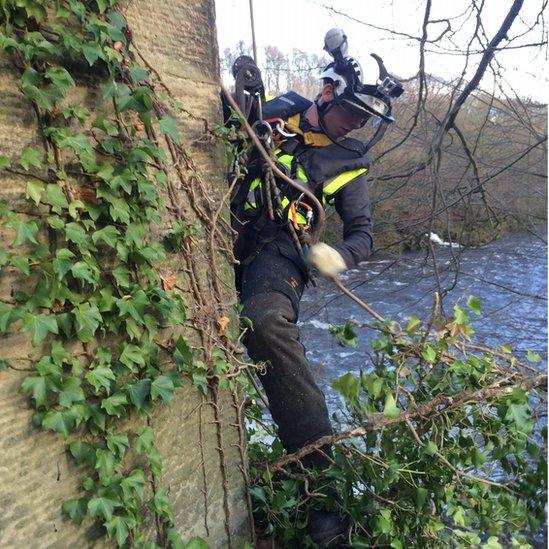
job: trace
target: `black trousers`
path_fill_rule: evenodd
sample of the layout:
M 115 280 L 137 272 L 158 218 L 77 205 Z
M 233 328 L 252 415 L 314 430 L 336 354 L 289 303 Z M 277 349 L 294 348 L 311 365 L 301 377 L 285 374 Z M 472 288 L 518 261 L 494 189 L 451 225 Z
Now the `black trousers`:
M 291 453 L 323 436 L 333 434 L 324 395 L 315 382 L 311 367 L 306 357 L 304 348 L 300 341 L 299 330 L 296 324 L 299 311 L 299 303 L 306 281 L 306 274 L 292 243 L 283 237 L 264 246 L 249 264 L 244 267 L 240 274 L 240 298 L 243 305 L 242 316 L 249 318 L 253 326 L 243 339 L 251 359 L 255 361 L 267 362 L 266 373 L 258 376 L 268 397 L 271 414 L 277 426 L 281 442 L 287 452 Z M 302 463 L 307 467 L 323 468 L 329 463 L 320 451 L 306 456 Z M 327 445 L 321 449 L 327 454 L 331 455 L 331 447 Z

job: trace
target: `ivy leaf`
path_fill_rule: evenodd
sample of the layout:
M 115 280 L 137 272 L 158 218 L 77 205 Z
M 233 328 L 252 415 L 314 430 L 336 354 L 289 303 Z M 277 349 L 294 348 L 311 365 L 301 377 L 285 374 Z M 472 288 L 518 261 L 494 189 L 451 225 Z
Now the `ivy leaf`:
M 160 128 L 160 132 L 165 135 L 169 135 L 175 143 L 180 144 L 180 139 L 177 126 L 176 120 L 171 117 L 167 116 L 160 119 L 159 124 Z
M 76 418 L 74 414 L 71 410 L 67 410 L 63 411 L 51 411 L 46 413 L 42 420 L 41 426 L 45 429 L 47 429 L 62 433 L 66 438 L 74 427 L 76 423 Z
M 0 169 L 4 169 L 10 167 L 11 165 L 11 163 L 10 159 L 4 156 L 0 156 Z
M 27 172 L 31 166 L 32 166 L 38 169 L 42 167 L 41 157 L 41 153 L 36 149 L 30 147 L 26 147 L 23 151 L 20 158 L 20 164 Z
M 71 259 L 75 257 L 75 254 L 66 248 L 63 248 L 56 251 L 56 258 L 52 262 L 53 269 L 57 276 L 58 280 L 62 280 L 68 271 L 69 272 L 72 266 L 72 262 Z
M 528 350 L 526 356 L 527 360 L 532 363 L 538 363 L 541 361 L 541 357 L 539 354 L 532 351 Z
M 109 537 L 115 537 L 118 547 L 124 547 L 125 542 L 129 535 L 129 530 L 127 522 L 125 518 L 117 515 L 108 520 L 105 524 Z
M 160 397 L 164 403 L 169 404 L 173 396 L 173 393 L 175 389 L 173 382 L 170 378 L 164 375 L 161 375 L 152 381 L 151 388 L 151 396 L 154 401 L 158 397 Z
M 101 482 L 104 486 L 108 485 L 110 480 L 115 472 L 115 468 L 117 461 L 115 455 L 110 451 L 101 448 L 96 449 L 96 455 L 95 468 L 98 472 L 99 478 Z
M 43 406 L 47 403 L 48 389 L 51 385 L 51 381 L 45 376 L 28 376 L 23 382 L 21 386 L 21 392 L 26 394 L 31 393 L 37 407 Z
M 93 517 L 108 520 L 112 518 L 114 509 L 119 506 L 118 502 L 112 499 L 105 497 L 97 497 L 89 500 L 88 505 L 88 511 L 91 517 Z
M 185 549 L 209 549 L 209 544 L 204 540 L 200 537 L 192 537 L 184 546 Z
M 128 436 L 123 433 L 109 433 L 106 440 L 107 446 L 110 451 L 121 460 L 127 448 L 129 448 L 129 443 Z
M 27 182 L 26 193 L 26 197 L 31 199 L 37 206 L 41 199 L 41 195 L 45 188 L 44 184 L 40 181 L 36 180 L 32 180 Z
M 102 317 L 96 305 L 89 305 L 88 302 L 77 306 L 72 311 L 75 317 L 76 323 L 77 336 L 79 340 L 86 343 L 91 341 L 102 320 Z
M 143 498 L 146 481 L 144 473 L 141 469 L 134 469 L 129 475 L 122 480 L 120 484 L 124 494 L 127 497 L 136 494 L 141 501 Z
M 384 408 L 383 413 L 386 417 L 395 417 L 399 415 L 400 411 L 396 404 L 395 400 L 392 393 L 388 392 L 386 395 Z
M 519 431 L 527 433 L 531 430 L 532 424 L 530 417 L 530 412 L 527 404 L 510 403 L 507 407 L 506 415 L 505 416 L 505 420 L 515 423 Z
M 436 355 L 437 355 L 435 348 L 428 344 L 427 344 L 425 348 L 425 350 L 422 354 L 422 356 L 427 362 L 434 363 L 436 359 Z
M 29 258 L 25 256 L 18 256 L 10 258 L 11 265 L 27 276 L 31 275 L 30 274 Z
M 92 267 L 87 263 L 83 261 L 79 261 L 72 266 L 70 270 L 74 277 L 77 279 L 85 281 L 89 283 L 95 287 L 97 282 L 98 282 L 99 274 L 96 270 L 92 270 Z
M 74 81 L 70 74 L 69 74 L 67 70 L 61 67 L 53 67 L 55 68 L 50 68 L 45 71 L 45 77 L 49 79 L 53 83 L 60 89 L 64 91 L 75 85 Z
M 106 399 L 102 399 L 101 407 L 110 415 L 115 415 L 116 417 L 120 417 L 124 414 L 125 410 L 125 406 L 124 405 L 128 403 L 126 395 L 122 393 L 115 393 L 115 394 Z
M 135 383 L 130 385 L 128 385 L 127 389 L 130 400 L 138 410 L 141 410 L 147 398 L 151 392 L 151 380 L 147 378 L 146 379 L 142 379 Z
M 106 390 L 107 396 L 110 392 L 111 381 L 115 381 L 115 375 L 109 367 L 100 365 L 89 371 L 86 375 L 86 380 L 94 387 L 96 394 L 103 388 Z
M 349 372 L 332 381 L 331 386 L 337 391 L 343 395 L 348 402 L 354 402 L 357 400 L 360 393 L 361 385 L 360 380 L 351 373 Z
M 59 404 L 67 408 L 71 406 L 73 402 L 80 402 L 85 400 L 85 396 L 83 391 L 81 387 L 81 380 L 74 377 L 70 377 L 64 381 L 62 388 L 59 394 Z
M 481 313 L 481 301 L 478 297 L 470 296 L 467 301 L 467 305 L 475 314 L 480 315 Z
M 36 345 L 40 342 L 45 339 L 48 333 L 58 334 L 58 326 L 57 321 L 54 315 L 50 315 L 40 314 L 36 315 L 28 312 L 20 329 L 22 331 L 30 331 L 32 336 L 32 344 Z
M 87 513 L 88 499 L 86 498 L 80 498 L 78 499 L 70 499 L 64 502 L 62 506 L 62 512 L 68 516 L 77 524 L 81 524 Z
M 92 239 L 95 245 L 98 242 L 102 242 L 106 243 L 109 247 L 115 248 L 119 237 L 120 237 L 120 233 L 116 227 L 112 225 L 108 225 L 105 227 L 97 231 L 92 234 Z
M 66 197 L 63 191 L 59 185 L 55 184 L 48 184 L 46 187 L 46 197 L 44 201 L 48 204 L 52 206 L 52 210 L 57 213 L 61 213 L 63 209 L 69 208 L 68 202 Z
M 77 464 L 87 463 L 89 465 L 95 468 L 95 464 L 96 456 L 95 450 L 93 446 L 87 443 L 79 441 L 75 441 L 69 445 L 70 452 Z
M 119 358 L 119 361 L 126 366 L 131 370 L 133 370 L 133 364 L 144 366 L 145 364 L 144 353 L 142 349 L 135 345 L 131 344 L 125 344 L 122 352 Z
M 36 221 L 23 221 L 18 224 L 17 234 L 15 239 L 13 243 L 14 246 L 19 246 L 27 240 L 35 244 L 38 244 L 36 237 L 38 233 L 39 227 Z
M 153 446 L 154 440 L 154 433 L 150 427 L 142 427 L 137 430 L 138 436 L 135 442 L 135 448 L 138 454 L 149 453 Z
M 100 58 L 104 60 L 105 59 L 103 51 L 99 43 L 92 41 L 90 42 L 85 42 L 80 45 L 81 51 L 90 66 L 91 66 Z
M 138 65 L 131 65 L 128 70 L 131 78 L 133 82 L 137 84 L 137 83 L 141 81 L 148 82 L 149 80 L 149 75 L 147 71 Z
M 179 366 L 186 366 L 191 367 L 193 362 L 193 355 L 191 350 L 186 340 L 181 336 L 179 336 L 175 343 L 175 350 L 173 356 L 174 362 Z

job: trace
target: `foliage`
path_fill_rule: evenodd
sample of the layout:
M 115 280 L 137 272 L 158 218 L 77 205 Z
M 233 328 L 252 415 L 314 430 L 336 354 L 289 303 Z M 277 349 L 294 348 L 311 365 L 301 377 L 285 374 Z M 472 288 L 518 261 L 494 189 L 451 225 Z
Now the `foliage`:
M 204 394 L 210 389 L 204 365 L 194 359 L 189 342 L 180 334 L 187 315 L 182 292 L 163 280 L 157 266 L 169 252 L 180 251 L 183 242 L 196 231 L 178 218 L 165 236 L 164 246 L 150 236 L 159 233 L 164 211 L 160 196 L 166 187 L 165 151 L 154 140 L 154 124 L 170 144 L 180 145 L 176 122 L 160 105 L 146 69 L 140 67 L 129 53 L 131 35 L 115 0 L 96 0 L 84 3 L 77 0 L 42 1 L 3 0 L 0 46 L 20 71 L 20 89 L 36 113 L 45 147 L 27 147 L 15 158 L 0 157 L 0 169 L 29 175 L 26 192 L 29 216 L 14 212 L 9 204 L 0 204 L 0 225 L 14 236 L 10 245 L 0 253 L 0 267 L 15 269 L 27 278 L 27 290 L 19 290 L 12 305 L 0 304 L 0 332 L 27 331 L 33 343 L 44 351 L 20 389 L 35 407 L 35 426 L 61 434 L 75 463 L 87 467 L 81 495 L 63 503 L 63 513 L 79 524 L 88 517 L 103 525 L 107 535 L 120 546 L 204 547 L 206 543 L 196 537 L 184 544 L 175 529 L 169 500 L 162 486 L 162 465 L 149 421 L 157 405 L 168 405 L 186 374 Z M 89 72 L 103 82 L 92 113 L 72 96 L 78 78 Z M 153 515 L 157 526 L 155 541 L 147 539 L 147 525 Z
M 433 330 L 424 327 L 419 319 L 411 316 L 404 330 L 392 322 L 378 323 L 379 336 L 370 343 L 375 356 L 372 367 L 356 373 L 346 373 L 333 381 L 332 386 L 341 396 L 345 408 L 333 416 L 337 421 L 335 454 L 332 465 L 324 473 L 306 473 L 293 459 L 281 458 L 283 452 L 279 443 L 272 446 L 262 441 L 261 413 L 255 408 L 250 412 L 250 454 L 253 485 L 251 491 L 255 515 L 265 534 L 273 534 L 288 547 L 314 546 L 305 531 L 310 508 L 338 509 L 350 525 L 349 543 L 354 547 L 523 547 L 531 547 L 545 521 L 545 505 L 547 492 L 546 463 L 546 427 L 536 426 L 534 410 L 540 404 L 532 382 L 520 372 L 517 360 L 502 350 L 474 352 L 467 346 L 472 330 L 467 313 L 456 304 L 453 318 L 436 323 Z M 468 304 L 472 311 L 479 313 L 479 300 L 471 299 Z

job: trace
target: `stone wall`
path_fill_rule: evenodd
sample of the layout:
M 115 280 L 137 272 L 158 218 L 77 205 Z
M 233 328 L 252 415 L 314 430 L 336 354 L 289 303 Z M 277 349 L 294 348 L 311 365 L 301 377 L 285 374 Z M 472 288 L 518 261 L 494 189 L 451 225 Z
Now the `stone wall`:
M 87 520 L 79 527 L 61 516 L 61 505 L 65 499 L 78 496 L 83 473 L 68 458 L 61 435 L 36 429 L 32 424 L 33 411 L 18 390 L 33 360 L 40 356 L 41 347 L 31 347 L 29 334 L 16 333 L 0 335 L 0 359 L 9 361 L 9 367 L 0 370 L 0 547 L 104 547 L 110 545 L 101 531 Z M 238 419 L 232 396 L 221 391 L 217 403 L 209 402 L 199 396 L 196 389 L 187 384 L 178 390 L 170 408 L 159 407 L 151 422 L 163 461 L 164 484 L 173 507 L 176 527 L 184 539 L 198 535 L 206 538 L 212 547 L 241 547 L 249 534 L 249 520 L 244 487 L 242 453 L 239 449 Z M 182 139 L 192 152 L 200 174 L 220 201 L 224 191 L 220 150 L 206 136 L 205 127 L 219 122 L 218 56 L 215 35 L 214 0 L 133 0 L 125 13 L 133 33 L 133 40 L 139 51 L 183 105 L 179 120 Z M 10 59 L 0 57 L 0 155 L 17 158 L 23 148 L 40 144 L 35 115 L 17 88 L 18 75 L 13 71 Z M 24 197 L 27 178 L 2 172 L 0 176 L 0 200 L 8 200 L 16 210 L 27 212 Z M 13 292 L 30 284 L 18 274 L 4 268 L 0 275 L 0 300 L 6 303 L 13 302 Z M 224 279 L 227 304 L 231 301 L 231 265 L 219 260 Z M 77 92 L 86 100 L 88 108 L 92 109 L 95 94 L 81 88 Z M 216 405 L 221 426 L 218 431 L 214 412 Z M 169 267 L 178 273 L 177 257 Z M 3 234 L 4 243 L 12 237 Z

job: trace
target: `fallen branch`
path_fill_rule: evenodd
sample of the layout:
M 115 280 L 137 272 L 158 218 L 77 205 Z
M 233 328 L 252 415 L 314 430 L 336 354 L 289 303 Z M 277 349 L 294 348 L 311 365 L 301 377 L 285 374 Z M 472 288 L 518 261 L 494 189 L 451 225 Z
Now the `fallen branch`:
M 474 392 L 463 392 L 452 396 L 440 395 L 425 403 L 412 408 L 394 417 L 378 417 L 372 421 L 368 422 L 357 428 L 322 437 L 316 441 L 301 448 L 297 452 L 284 456 L 271 464 L 267 464 L 266 468 L 273 473 L 292 463 L 298 462 L 305 456 L 328 444 L 336 444 L 340 441 L 362 436 L 369 432 L 412 420 L 417 418 L 426 419 L 461 408 L 468 404 L 477 403 L 487 400 L 497 399 L 510 394 L 519 387 L 527 391 L 533 388 L 547 387 L 547 374 L 539 374 L 511 384 L 502 385 L 507 379 L 501 379 L 490 386 Z

